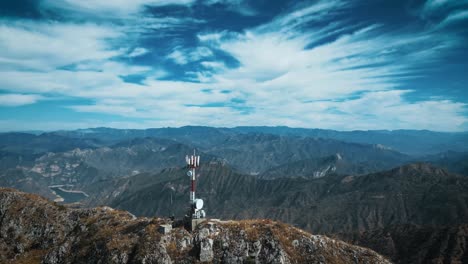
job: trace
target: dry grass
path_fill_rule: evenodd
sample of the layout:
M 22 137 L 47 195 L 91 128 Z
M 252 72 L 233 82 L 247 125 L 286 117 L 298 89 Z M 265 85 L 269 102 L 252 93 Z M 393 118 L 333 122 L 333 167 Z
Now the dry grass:
M 307 263 L 309 259 L 307 255 L 302 250 L 300 246 L 296 247 L 293 244 L 294 239 L 300 241 L 307 234 L 301 230 L 281 222 L 277 222 L 267 219 L 261 219 L 257 220 L 245 220 L 222 223 L 219 225 L 235 233 L 239 233 L 243 230 L 245 234 L 244 238 L 250 242 L 261 241 L 264 239 L 272 239 L 278 242 L 288 256 L 292 263 Z
M 271 226 L 271 230 L 275 239 L 277 239 L 281 246 L 288 255 L 292 263 L 306 263 L 307 259 L 307 256 L 301 252 L 300 253 L 300 248 L 296 248 L 293 244 L 293 241 L 296 240 L 300 241 L 301 238 L 303 238 L 303 234 L 297 229 L 289 225 L 280 222 L 276 222 Z
M 177 246 L 175 241 L 172 241 L 166 246 L 166 250 L 171 259 L 174 260 L 178 259 L 182 256 L 181 252 L 177 249 Z
M 16 264 L 37 264 L 41 263 L 42 258 L 46 255 L 47 251 L 48 250 L 30 250 L 30 251 L 23 254 L 20 257 L 13 261 L 7 263 Z
M 257 241 L 261 238 L 261 234 L 265 234 L 270 225 L 275 222 L 268 219 L 254 219 L 250 220 L 244 220 L 228 222 L 220 224 L 222 226 L 233 231 L 238 232 L 242 230 L 245 232 L 245 238 L 250 241 Z

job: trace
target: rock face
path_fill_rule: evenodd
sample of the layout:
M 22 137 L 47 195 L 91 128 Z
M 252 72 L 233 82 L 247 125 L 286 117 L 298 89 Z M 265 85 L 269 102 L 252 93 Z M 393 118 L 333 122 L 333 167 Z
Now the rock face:
M 199 239 L 195 239 L 195 244 L 200 243 L 201 247 L 199 252 L 200 260 L 211 261 L 218 263 L 351 263 L 355 262 L 362 263 L 389 263 L 388 261 L 367 249 L 353 246 L 340 241 L 331 239 L 324 236 L 315 236 L 288 225 L 268 220 L 247 220 L 245 221 L 208 222 L 197 229 Z
M 167 224 L 167 220 L 155 218 L 137 218 L 126 212 L 104 207 L 89 209 L 70 209 L 48 201 L 38 196 L 24 193 L 11 189 L 0 189 L 0 263 L 41 263 L 45 264 L 72 263 L 190 263 L 198 262 L 213 263 L 390 263 L 386 259 L 371 250 L 322 236 L 315 236 L 288 225 L 267 220 L 227 221 L 209 221 L 199 225 L 192 234 L 180 227 L 176 227 L 164 234 L 158 232 L 160 226 Z

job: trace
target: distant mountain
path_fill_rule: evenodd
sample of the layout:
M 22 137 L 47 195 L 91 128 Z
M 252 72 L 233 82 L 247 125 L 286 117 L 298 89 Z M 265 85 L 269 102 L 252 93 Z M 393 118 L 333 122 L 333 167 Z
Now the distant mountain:
M 88 148 L 82 149 L 78 148 L 62 152 L 49 152 L 24 158 L 27 155 L 5 152 L 0 152 L 0 165 L 4 168 L 0 172 L 0 186 L 13 187 L 26 191 L 40 194 L 50 198 L 55 196 L 49 186 L 66 185 L 73 190 L 84 191 L 90 195 L 89 190 L 94 183 L 107 179 L 129 176 L 145 172 L 157 172 L 165 168 L 175 167 L 183 164 L 185 155 L 192 152 L 194 148 L 172 140 L 151 138 L 136 138 L 120 142 L 108 147 Z M 205 161 L 216 158 L 204 153 Z
M 106 128 L 102 127 L 98 128 L 81 129 L 69 131 L 60 131 L 50 132 L 50 134 L 72 138 L 85 139 L 95 139 L 112 144 L 117 142 L 139 138 L 145 138 L 152 137 L 169 139 L 178 141 L 182 143 L 194 145 L 198 147 L 205 145 L 211 146 L 220 142 L 227 137 L 236 133 L 228 130 L 211 127 L 195 126 L 184 126 L 186 127 L 173 128 L 136 129 L 120 129 Z
M 12 168 L 16 168 L 18 166 L 33 166 L 36 159 L 43 155 L 43 153 L 41 153 L 33 154 L 26 151 L 27 152 L 21 153 L 17 153 L 5 151 L 0 150 L 0 170 L 4 170 Z
M 132 137 L 116 142 L 84 137 L 69 138 L 51 133 L 38 136 L 28 134 L 0 134 L 0 142 L 5 142 L 0 151 L 0 169 L 6 173 L 0 173 L 1 181 L 8 187 L 15 187 L 25 191 L 32 191 L 27 185 L 15 183 L 13 179 L 23 182 L 23 178 L 37 186 L 37 193 L 51 198 L 52 193 L 47 194 L 48 186 L 67 185 L 69 190 L 82 191 L 92 196 L 91 187 L 96 182 L 113 178 L 126 177 L 146 172 L 153 174 L 165 168 L 177 167 L 185 163 L 184 157 L 197 149 L 196 142 L 192 145 L 181 143 L 181 138 L 175 139 L 148 137 Z M 210 130 L 214 138 L 202 137 L 207 143 L 197 150 L 203 157 L 203 162 L 218 161 L 224 162 L 242 173 L 258 175 L 277 166 L 294 167 L 296 162 L 308 160 L 304 165 L 308 168 L 312 166 L 312 160 L 320 160 L 324 156 L 339 154 L 347 159 L 337 163 L 338 172 L 347 173 L 376 171 L 403 164 L 409 157 L 394 151 L 383 149 L 378 146 L 343 142 L 333 140 L 262 134 L 218 134 L 216 129 L 193 127 L 191 133 L 203 133 Z M 280 177 L 297 177 L 296 171 L 287 172 L 283 170 Z M 109 129 L 99 129 L 100 133 L 107 134 Z M 185 133 L 174 133 L 184 138 Z
M 376 145 L 370 145 L 344 142 L 330 139 L 288 136 L 281 136 L 266 134 L 237 134 L 228 138 L 223 142 L 212 147 L 203 149 L 205 152 L 226 159 L 228 163 L 242 172 L 255 175 L 260 174 L 271 168 L 302 160 L 320 158 L 336 154 L 337 153 L 347 158 L 348 161 L 356 164 L 367 163 L 374 164 L 381 169 L 385 169 L 402 164 L 410 158 L 398 152 L 382 148 Z
M 221 142 L 232 135 L 253 133 L 262 134 L 269 134 L 285 136 L 293 136 L 332 139 L 341 141 L 365 144 L 378 145 L 389 148 L 410 155 L 416 155 L 420 156 L 439 153 L 451 150 L 460 152 L 468 151 L 468 132 L 437 132 L 425 130 L 396 130 L 392 131 L 384 130 L 354 131 L 340 131 L 323 129 L 292 128 L 283 126 L 277 127 L 245 127 L 221 128 L 190 126 L 176 128 L 161 128 L 140 130 L 132 129 L 93 128 L 71 131 L 60 131 L 54 132 L 51 134 L 82 139 L 91 138 L 98 139 L 107 142 L 117 142 L 122 140 L 140 137 L 158 137 L 171 139 L 193 144 L 199 147 L 206 146 L 210 147 Z
M 26 192 L 39 194 L 47 198 L 52 200 L 56 198 L 56 197 L 51 191 L 48 187 L 50 185 L 49 179 L 43 177 L 39 174 L 33 173 L 28 173 L 21 169 L 14 168 L 12 169 L 5 169 L 0 171 L 0 186 L 5 187 L 5 186 L 13 188 L 19 189 Z
M 208 221 L 198 226 L 192 233 L 178 225 L 163 232 L 159 231 L 162 226 L 172 225 L 168 219 L 154 218 L 137 218 L 127 212 L 119 211 L 106 207 L 87 209 L 71 209 L 48 201 L 38 196 L 19 192 L 15 190 L 0 188 L 0 251 L 0 263 L 41 263 L 45 264 L 66 263 L 239 263 L 347 263 L 354 262 L 384 264 L 391 262 L 371 250 L 351 245 L 341 241 L 322 236 L 313 235 L 288 225 L 268 220 L 230 221 Z
M 368 162 L 356 163 L 350 162 L 340 154 L 338 152 L 337 154 L 325 157 L 302 160 L 285 164 L 271 168 L 262 173 L 259 177 L 263 179 L 271 179 L 287 177 L 291 178 L 295 177 L 312 178 L 319 178 L 334 174 L 347 175 L 360 175 L 385 169 L 385 166 L 381 164 L 373 164 Z
M 351 235 L 347 240 L 355 244 L 370 248 L 388 257 L 395 263 L 468 263 L 468 247 L 466 244 L 468 237 L 468 224 L 458 224 L 460 225 L 442 226 L 432 226 L 402 225 L 390 226 L 380 229 L 367 231 Z
M 266 133 L 280 135 L 289 135 L 320 138 L 326 138 L 350 142 L 369 144 L 379 144 L 409 155 L 422 155 L 433 154 L 450 150 L 457 151 L 468 151 L 468 132 L 439 132 L 424 130 L 395 130 L 391 131 L 387 130 L 351 131 L 340 131 L 325 129 L 317 129 L 295 128 L 281 126 L 277 127 L 236 127 L 231 130 L 243 133 Z
M 403 166 L 388 171 L 360 176 L 349 176 L 331 175 L 317 179 L 287 179 L 263 180 L 247 175 L 237 173 L 225 165 L 215 164 L 205 166 L 201 169 L 198 190 L 198 195 L 206 200 L 207 213 L 218 217 L 239 219 L 252 218 L 271 218 L 294 224 L 311 231 L 327 234 L 360 231 L 404 223 L 440 225 L 464 223 L 468 221 L 468 178 L 451 174 L 442 169 L 421 163 Z M 184 169 L 173 168 L 156 175 L 145 174 L 103 183 L 94 187 L 102 190 L 102 197 L 93 204 L 109 204 L 115 207 L 127 210 L 137 215 L 179 215 L 185 212 L 189 185 Z M 109 191 L 105 191 L 105 186 L 110 186 Z
M 450 151 L 441 153 L 424 157 L 425 158 L 422 159 L 435 165 L 446 169 L 452 172 L 461 174 L 468 177 L 468 152 L 459 152 Z
M 48 133 L 46 134 L 37 135 L 24 133 L 0 133 L 0 150 L 5 152 L 27 154 L 34 154 L 50 152 L 60 152 L 70 150 L 77 148 L 95 148 L 103 145 L 99 140 L 93 138 L 78 139 L 76 138 L 66 137 Z
M 304 159 L 311 157 L 315 158 L 334 154 L 341 151 L 346 153 L 349 148 L 357 159 L 369 153 L 360 153 L 360 148 L 379 149 L 375 152 L 393 152 L 378 145 L 352 144 L 334 140 L 315 138 L 308 138 L 293 136 L 279 136 L 270 134 L 254 133 L 240 133 L 232 129 L 222 128 L 187 126 L 188 127 L 138 130 L 121 130 L 105 128 L 100 128 L 81 130 L 52 132 L 58 135 L 82 139 L 97 138 L 111 146 L 121 141 L 129 142 L 133 139 L 148 137 L 173 140 L 181 143 L 199 148 L 203 151 L 225 159 L 236 168 L 247 173 L 258 173 L 266 168 Z M 399 164 L 389 160 L 392 166 Z M 408 157 L 401 156 L 398 162 Z M 376 157 L 385 159 L 388 157 Z

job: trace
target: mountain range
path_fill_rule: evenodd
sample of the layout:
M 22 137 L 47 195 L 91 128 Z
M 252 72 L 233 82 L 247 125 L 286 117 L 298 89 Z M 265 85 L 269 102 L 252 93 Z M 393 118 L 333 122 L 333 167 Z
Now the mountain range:
M 399 224 L 407 223 L 423 225 L 436 225 L 459 224 L 468 221 L 468 178 L 448 172 L 428 164 L 419 163 L 402 166 L 387 171 L 358 176 L 352 175 L 347 176 L 334 174 L 321 178 L 280 178 L 271 180 L 259 179 L 249 175 L 239 174 L 226 165 L 216 163 L 203 167 L 200 171 L 200 177 L 198 183 L 198 196 L 205 199 L 207 211 L 214 215 L 229 219 L 270 218 L 288 222 L 315 233 L 329 234 L 361 231 Z M 89 203 L 92 205 L 107 204 L 113 207 L 127 210 L 136 215 L 180 215 L 184 213 L 188 190 L 188 181 L 183 168 L 166 169 L 156 175 L 144 174 L 98 183 L 93 187 L 101 191 L 98 198 Z
M 223 128 L 192 126 L 174 128 L 142 129 L 144 130 L 132 129 L 122 129 L 100 128 L 82 129 L 71 131 L 63 131 L 51 132 L 51 134 L 65 136 L 70 138 L 93 139 L 99 139 L 105 141 L 120 141 L 126 139 L 138 137 L 153 137 L 177 139 L 181 141 L 194 143 L 198 146 L 216 144 L 218 144 L 227 137 L 240 134 L 250 134 L 255 133 L 262 134 L 330 139 L 348 142 L 366 144 L 374 144 L 384 146 L 409 155 L 421 155 L 435 154 L 449 150 L 460 152 L 468 151 L 468 132 L 438 132 L 426 130 L 378 130 L 356 131 L 341 131 L 322 129 L 293 128 L 284 126 L 268 127 L 245 127 Z
M 196 151 L 202 158 L 197 183 L 197 197 L 204 198 L 206 211 L 210 217 L 226 219 L 271 219 L 285 222 L 313 233 L 327 235 L 370 248 L 398 263 L 425 263 L 429 260 L 457 261 L 465 258 L 466 246 L 462 245 L 467 233 L 449 235 L 463 229 L 468 220 L 468 153 L 468 133 L 450 133 L 406 130 L 390 131 L 357 131 L 343 132 L 327 130 L 280 127 L 238 127 L 234 128 L 183 127 L 139 130 L 99 128 L 41 133 L 0 133 L 0 185 L 38 194 L 69 206 L 91 208 L 98 206 L 106 206 L 127 211 L 137 216 L 181 217 L 186 213 L 189 189 L 184 157 Z M 414 243 L 415 250 L 406 250 L 402 241 L 417 241 L 427 237 L 433 238 L 426 243 Z

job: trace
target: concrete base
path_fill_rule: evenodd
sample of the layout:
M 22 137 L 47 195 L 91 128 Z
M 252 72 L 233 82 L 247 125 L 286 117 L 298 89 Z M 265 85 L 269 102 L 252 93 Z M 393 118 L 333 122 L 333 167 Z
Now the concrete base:
M 207 220 L 205 219 L 207 218 L 201 218 L 197 219 L 191 219 L 190 228 L 191 231 L 194 231 L 197 226 L 201 223 Z

